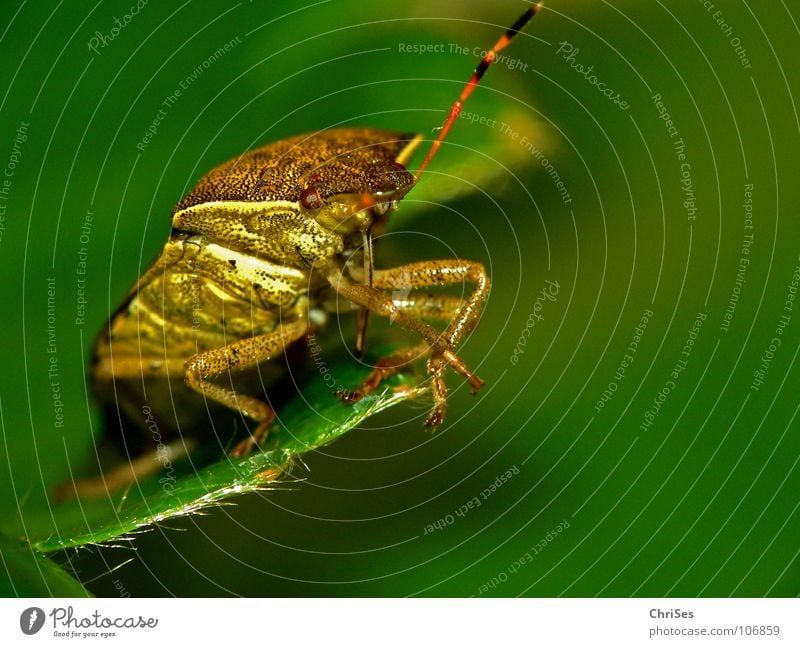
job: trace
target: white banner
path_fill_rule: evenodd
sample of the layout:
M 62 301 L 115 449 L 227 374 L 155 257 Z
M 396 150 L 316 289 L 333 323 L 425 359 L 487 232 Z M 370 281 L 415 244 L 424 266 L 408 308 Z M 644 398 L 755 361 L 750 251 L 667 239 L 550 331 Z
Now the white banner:
M 0 610 L 0 645 L 25 645 L 184 645 L 190 641 L 205 645 L 231 647 L 241 641 L 241 645 L 337 645 L 373 647 L 423 645 L 511 645 L 574 644 L 627 646 L 654 645 L 799 645 L 800 603 L 797 599 L 339 599 L 87 599 L 63 600 L 39 599 L 7 599 Z

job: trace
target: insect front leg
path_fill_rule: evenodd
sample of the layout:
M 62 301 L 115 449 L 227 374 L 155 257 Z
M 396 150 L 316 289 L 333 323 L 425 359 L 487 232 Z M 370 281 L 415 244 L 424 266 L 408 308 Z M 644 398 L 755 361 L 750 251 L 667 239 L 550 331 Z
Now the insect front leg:
M 248 438 L 236 445 L 230 454 L 235 457 L 246 455 L 266 439 L 270 423 L 275 419 L 275 412 L 267 403 L 255 397 L 237 394 L 234 390 L 212 383 L 209 379 L 227 372 L 251 367 L 263 361 L 274 359 L 291 343 L 301 338 L 307 330 L 307 322 L 302 319 L 297 321 L 282 324 L 273 332 L 239 340 L 218 348 L 205 351 L 190 357 L 185 364 L 184 380 L 188 386 L 201 394 L 214 400 L 253 419 L 259 424 Z
M 465 377 L 475 392 L 484 383 L 468 369 L 453 349 L 476 324 L 489 291 L 490 282 L 482 265 L 469 261 L 425 261 L 376 272 L 373 287 L 352 284 L 339 273 L 333 273 L 329 278 L 334 289 L 347 299 L 393 321 L 405 329 L 423 338 L 425 344 L 396 353 L 379 361 L 373 372 L 359 388 L 345 396 L 348 401 L 356 401 L 376 388 L 384 379 L 419 357 L 429 354 L 428 373 L 432 379 L 434 407 L 425 424 L 436 426 L 442 422 L 446 406 L 446 389 L 444 374 L 446 367 L 450 366 Z M 473 282 L 476 286 L 467 299 L 459 300 L 456 307 L 452 299 L 437 298 L 441 304 L 448 304 L 442 309 L 453 317 L 446 329 L 441 333 L 413 316 L 412 312 L 420 317 L 435 297 L 419 297 L 415 295 L 409 300 L 411 289 L 452 284 L 463 281 Z M 393 290 L 393 297 L 381 290 Z M 429 308 L 432 314 L 437 308 Z
M 391 294 L 393 302 L 405 312 L 410 315 L 424 320 L 440 322 L 444 321 L 450 323 L 465 303 L 465 299 L 454 295 L 433 294 L 407 290 L 395 291 Z
M 482 308 L 488 296 L 490 288 L 490 280 L 482 264 L 476 262 L 459 260 L 433 260 L 413 263 L 386 270 L 375 271 L 374 286 L 381 289 L 391 290 L 395 293 L 426 287 L 442 286 L 465 282 L 471 282 L 476 286 L 466 299 L 460 301 L 459 306 L 443 334 L 451 346 L 457 346 L 478 322 Z
M 428 293 L 419 293 L 405 289 L 392 293 L 392 300 L 396 306 L 409 315 L 425 320 L 450 322 L 464 305 L 466 301 L 460 297 L 452 295 L 436 295 Z M 396 374 L 401 372 L 416 361 L 426 357 L 429 352 L 429 347 L 423 343 L 380 358 L 367 379 L 354 390 L 340 392 L 340 396 L 349 403 L 357 402 L 380 386 L 383 381 Z M 352 305 L 353 309 L 360 308 Z

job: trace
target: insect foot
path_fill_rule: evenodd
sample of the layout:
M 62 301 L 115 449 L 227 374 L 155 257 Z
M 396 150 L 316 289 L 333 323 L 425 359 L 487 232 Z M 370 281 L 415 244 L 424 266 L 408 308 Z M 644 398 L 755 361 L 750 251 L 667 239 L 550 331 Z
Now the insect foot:
M 393 354 L 378 360 L 369 376 L 354 390 L 341 390 L 336 393 L 345 403 L 353 404 L 359 401 L 379 387 L 383 381 L 396 374 L 409 369 L 411 363 L 423 357 L 428 350 L 426 345 L 419 345 Z
M 460 358 L 448 349 L 434 354 L 428 361 L 427 371 L 432 381 L 431 387 L 434 399 L 434 406 L 425 423 L 426 427 L 438 427 L 443 421 L 446 409 L 447 399 L 447 387 L 443 376 L 448 365 L 465 377 L 470 385 L 471 390 L 474 395 L 485 384 L 481 379 L 469 370 Z
M 240 458 L 248 455 L 261 446 L 266 440 L 269 434 L 269 427 L 275 417 L 274 412 L 269 419 L 264 421 L 259 424 L 249 437 L 239 442 L 228 454 L 234 458 Z
M 400 372 L 408 370 L 411 364 L 428 354 L 432 353 L 427 363 L 427 372 L 431 379 L 431 384 L 434 400 L 434 407 L 425 422 L 426 426 L 437 427 L 443 422 L 446 408 L 447 388 L 444 379 L 446 368 L 450 367 L 467 379 L 473 394 L 483 387 L 484 382 L 467 368 L 461 359 L 449 348 L 432 350 L 427 344 L 421 344 L 386 357 L 378 361 L 370 374 L 356 389 L 349 391 L 342 390 L 336 393 L 345 403 L 352 404 L 359 401 L 379 387 L 383 381 Z

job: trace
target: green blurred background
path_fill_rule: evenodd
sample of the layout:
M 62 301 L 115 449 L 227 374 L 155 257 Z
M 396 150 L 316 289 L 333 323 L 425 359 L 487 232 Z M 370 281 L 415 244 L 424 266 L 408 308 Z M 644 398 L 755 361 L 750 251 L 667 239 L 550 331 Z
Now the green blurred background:
M 779 3 L 593 1 L 551 1 L 488 75 L 465 110 L 486 120 L 457 123 L 443 152 L 394 218 L 392 233 L 378 248 L 379 267 L 428 258 L 468 257 L 489 267 L 494 289 L 480 325 L 461 352 L 488 384 L 476 398 L 452 376 L 449 418 L 436 434 L 423 428 L 424 405 L 393 408 L 306 460 L 293 474 L 304 481 L 138 535 L 130 545 L 54 555 L 97 595 L 396 596 L 416 595 L 553 596 L 794 596 L 800 593 L 798 354 L 800 304 L 789 300 L 800 263 L 797 107 L 797 8 Z M 93 435 L 103 432 L 83 384 L 93 336 L 168 235 L 170 209 L 206 170 L 250 148 L 300 133 L 343 124 L 432 133 L 475 63 L 473 49 L 486 49 L 525 6 L 523 2 L 239 2 L 148 3 L 111 39 L 135 0 L 101 3 L 9 3 L 3 14 L 0 122 L 2 298 L 4 306 L 0 414 L 3 435 L 0 503 L 5 533 L 24 537 L 27 517 L 47 510 L 47 490 L 90 456 Z M 48 284 L 55 278 L 54 326 L 65 427 L 57 429 L 48 374 Z M 645 312 L 653 312 L 633 354 L 628 349 Z M 342 344 L 353 343 L 353 321 L 342 319 Z M 86 248 L 86 285 L 77 284 L 81 248 Z M 79 287 L 85 288 L 85 322 L 77 325 Z M 163 109 L 156 133 L 142 150 L 137 148 Z M 675 129 L 671 134 L 653 96 L 659 95 Z M 558 283 L 557 295 L 536 301 L 549 281 Z M 94 52 L 87 47 L 96 31 L 109 39 Z M 168 109 L 163 103 L 183 81 L 187 87 Z M 624 107 L 602 95 L 598 83 L 619 95 Z M 421 55 L 407 45 L 440 45 Z M 228 42 L 228 53 L 208 62 Z

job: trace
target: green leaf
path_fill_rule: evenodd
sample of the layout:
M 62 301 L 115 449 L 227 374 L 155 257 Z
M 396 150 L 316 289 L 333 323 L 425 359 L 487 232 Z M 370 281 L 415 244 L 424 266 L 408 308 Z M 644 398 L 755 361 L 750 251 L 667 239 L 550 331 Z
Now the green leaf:
M 329 443 L 375 414 L 391 406 L 425 393 L 427 389 L 410 383 L 408 377 L 398 376 L 389 381 L 385 389 L 370 395 L 353 405 L 345 404 L 333 393 L 330 384 L 318 375 L 278 413 L 281 427 L 272 431 L 262 451 L 241 459 L 223 458 L 214 464 L 177 479 L 167 489 L 159 481 L 159 475 L 149 478 L 122 494 L 115 494 L 103 501 L 79 499 L 64 502 L 47 511 L 30 512 L 26 517 L 26 527 L 34 548 L 46 552 L 89 544 L 103 543 L 122 537 L 148 526 L 197 512 L 237 495 L 276 487 L 299 456 Z M 369 373 L 363 367 L 354 364 L 336 368 L 336 375 L 347 385 L 357 385 Z
M 34 549 L 27 543 L 0 534 L 0 560 L 3 569 L 0 575 L 0 597 L 91 597 L 90 593 L 76 580 L 49 558 Z

